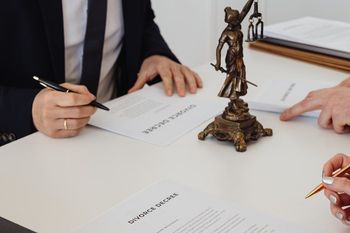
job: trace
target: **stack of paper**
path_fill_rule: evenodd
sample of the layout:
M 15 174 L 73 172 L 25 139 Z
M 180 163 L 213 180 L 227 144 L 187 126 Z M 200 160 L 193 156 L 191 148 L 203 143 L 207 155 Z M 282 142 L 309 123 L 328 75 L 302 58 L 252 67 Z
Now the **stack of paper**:
M 336 82 L 324 82 L 316 80 L 283 80 L 279 79 L 279 80 L 270 81 L 259 87 L 259 91 L 254 95 L 249 95 L 244 99 L 248 102 L 251 109 L 280 113 L 293 105 L 304 99 L 310 91 L 319 89 L 328 88 L 336 85 Z M 305 116 L 314 117 L 318 117 L 321 111 L 313 111 L 302 114 Z
M 303 233 L 310 232 L 272 217 L 237 207 L 234 203 L 211 198 L 206 195 L 183 186 L 170 182 L 164 181 L 141 192 L 99 216 L 94 220 L 87 224 L 79 227 L 70 233 L 113 233 L 117 232 L 124 233 L 230 233 Z
M 193 95 L 188 94 L 185 98 L 179 97 L 175 95 L 172 97 L 166 97 L 160 83 L 131 94 L 110 101 L 105 104 L 112 110 L 110 111 L 102 111 L 98 110 L 89 123 L 91 125 L 122 135 L 149 143 L 156 145 L 165 146 L 170 144 L 193 129 L 222 112 L 227 102 L 219 102 L 219 98 L 202 99 L 200 93 Z
M 346 70 L 350 70 L 350 24 L 331 20 L 320 19 L 311 17 L 307 17 L 272 25 L 266 27 L 265 32 L 266 39 L 249 44 L 252 48 L 256 48 L 302 60 Z

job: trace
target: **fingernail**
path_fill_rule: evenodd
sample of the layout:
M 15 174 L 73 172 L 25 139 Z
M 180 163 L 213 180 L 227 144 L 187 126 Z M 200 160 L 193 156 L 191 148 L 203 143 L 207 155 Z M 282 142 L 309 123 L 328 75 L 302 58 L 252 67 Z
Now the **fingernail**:
M 335 215 L 337 219 L 342 220 L 343 220 L 343 214 L 341 212 L 337 212 Z
M 322 178 L 323 183 L 327 184 L 328 185 L 332 185 L 334 181 L 334 178 L 332 177 L 328 177 L 326 176 Z
M 332 204 L 336 204 L 337 200 L 337 198 L 335 196 L 331 195 L 330 195 L 329 199 Z

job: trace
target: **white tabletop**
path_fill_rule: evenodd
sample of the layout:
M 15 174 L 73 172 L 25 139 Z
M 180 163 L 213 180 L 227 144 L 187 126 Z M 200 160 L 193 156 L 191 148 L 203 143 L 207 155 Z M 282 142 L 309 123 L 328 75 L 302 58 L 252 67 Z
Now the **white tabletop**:
M 336 153 L 341 152 L 350 154 L 349 135 L 337 135 L 333 131 L 321 129 L 314 118 L 299 118 L 291 122 L 279 122 L 279 114 L 251 111 L 265 127 L 271 127 L 274 131 L 273 137 L 267 137 L 249 145 L 246 153 L 238 153 L 230 142 L 218 142 L 209 136 L 205 141 L 197 141 L 197 135 L 209 122 L 202 125 L 184 136 L 175 143 L 167 147 L 154 146 L 92 127 L 87 127 L 79 137 L 68 139 L 52 139 L 37 133 L 0 148 L 0 216 L 39 232 L 65 232 L 92 219 L 96 216 L 124 200 L 132 194 L 157 181 L 168 179 L 189 186 L 218 198 L 234 201 L 244 207 L 271 215 L 315 232 L 348 232 L 349 228 L 343 225 L 330 215 L 329 202 L 321 193 L 307 200 L 303 197 L 316 185 L 320 182 L 323 163 Z M 245 54 L 248 79 L 258 84 L 272 78 L 335 80 L 339 81 L 347 77 L 346 73 L 261 52 L 246 49 Z M 196 69 L 204 79 L 205 88 L 198 94 L 206 98 L 215 98 L 224 80 L 220 78 L 211 66 L 207 64 Z M 255 92 L 253 86 L 247 94 Z

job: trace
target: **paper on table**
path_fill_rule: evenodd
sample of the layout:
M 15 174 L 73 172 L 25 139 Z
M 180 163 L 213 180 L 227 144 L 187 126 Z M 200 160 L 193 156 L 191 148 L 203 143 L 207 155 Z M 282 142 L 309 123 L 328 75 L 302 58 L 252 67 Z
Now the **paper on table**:
M 98 110 L 91 120 L 89 124 L 132 138 L 157 145 L 168 145 L 191 130 L 223 111 L 225 105 L 216 98 L 209 100 L 200 100 L 200 94 L 194 95 L 188 95 L 184 98 L 176 96 L 168 97 L 164 94 L 163 89 L 158 85 L 154 85 L 139 91 L 108 102 L 104 104 L 112 110 L 108 112 Z
M 274 112 L 278 112 L 279 113 L 290 107 L 300 101 L 304 99 L 309 92 L 314 90 L 331 87 L 338 84 L 335 82 L 325 82 L 314 80 L 283 80 L 280 79 L 267 82 L 264 84 L 259 86 L 258 92 L 254 95 L 248 95 L 246 99 L 251 109 Z M 313 117 L 318 117 L 321 111 L 311 111 L 313 112 L 308 112 L 302 115 Z
M 305 231 L 276 219 L 237 207 L 231 202 L 216 200 L 186 187 L 181 186 L 171 182 L 163 181 L 133 196 L 121 204 L 114 207 L 91 222 L 78 228 L 70 233 L 112 233 L 116 232 L 129 233 L 200 233 L 254 233 L 258 232 L 273 233 L 307 233 Z
M 345 52 L 350 53 L 350 24 L 342 22 L 331 20 L 322 19 L 309 17 L 302 18 L 267 26 L 264 31 L 265 36 L 280 39 L 311 45 Z

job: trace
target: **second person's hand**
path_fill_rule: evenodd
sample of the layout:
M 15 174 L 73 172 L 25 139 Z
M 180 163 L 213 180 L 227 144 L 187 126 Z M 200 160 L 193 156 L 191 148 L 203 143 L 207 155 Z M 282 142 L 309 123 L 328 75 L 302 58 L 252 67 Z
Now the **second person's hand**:
M 330 203 L 330 209 L 332 213 L 337 219 L 341 221 L 345 224 L 350 225 L 350 184 L 349 175 L 347 174 L 343 177 L 332 177 L 332 175 L 335 171 L 344 167 L 350 164 L 350 157 L 343 154 L 338 154 L 332 158 L 324 165 L 323 172 L 323 183 L 325 187 L 325 196 L 329 199 Z
M 335 132 L 340 133 L 350 133 L 350 126 L 350 88 L 342 85 L 339 85 L 331 88 L 322 89 L 310 92 L 303 100 L 286 110 L 281 114 L 280 119 L 283 121 L 287 121 L 306 112 L 317 110 L 322 110 L 318 119 L 318 123 L 321 127 L 329 129 L 334 129 Z

